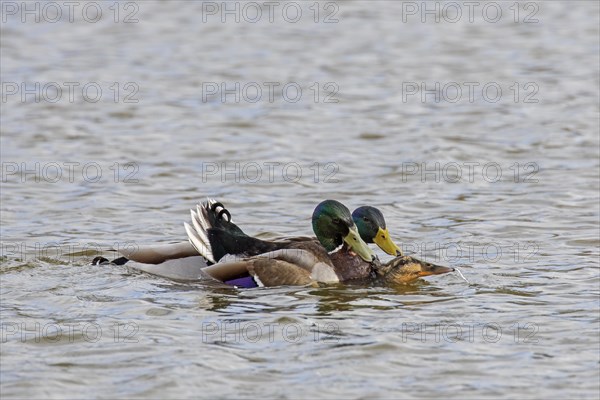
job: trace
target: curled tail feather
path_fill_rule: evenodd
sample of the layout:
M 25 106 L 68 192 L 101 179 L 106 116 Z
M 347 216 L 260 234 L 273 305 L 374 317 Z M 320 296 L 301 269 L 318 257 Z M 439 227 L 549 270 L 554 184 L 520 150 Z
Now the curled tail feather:
M 210 262 L 214 263 L 216 262 L 211 244 L 209 238 L 208 230 L 212 228 L 218 228 L 222 221 L 232 223 L 230 212 L 225 208 L 223 204 L 213 199 L 208 198 L 202 205 L 198 204 L 195 210 L 190 210 L 192 225 L 184 222 L 184 226 L 190 242 L 199 253 Z

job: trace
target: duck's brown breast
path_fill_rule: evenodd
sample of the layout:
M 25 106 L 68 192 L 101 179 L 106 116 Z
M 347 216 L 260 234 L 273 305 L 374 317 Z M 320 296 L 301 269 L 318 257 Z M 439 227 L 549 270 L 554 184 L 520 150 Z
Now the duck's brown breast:
M 366 279 L 370 277 L 372 269 L 371 264 L 364 261 L 360 256 L 351 254 L 350 252 L 344 249 L 342 249 L 330 255 L 330 259 L 334 266 L 336 272 L 341 281 L 346 281 L 360 279 Z

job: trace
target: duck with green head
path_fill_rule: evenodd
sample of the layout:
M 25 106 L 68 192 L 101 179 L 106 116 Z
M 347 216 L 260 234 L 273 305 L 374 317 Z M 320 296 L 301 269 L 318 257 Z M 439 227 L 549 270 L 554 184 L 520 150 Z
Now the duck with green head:
M 376 262 L 371 264 L 374 268 L 376 280 L 380 283 L 388 285 L 401 284 L 405 284 L 426 276 L 443 274 L 454 271 L 455 269 L 422 261 L 410 256 L 404 256 L 401 250 L 391 239 L 382 212 L 377 208 L 370 206 L 363 206 L 356 209 L 352 215 L 354 221 L 357 226 L 362 239 L 367 243 L 375 243 L 383 250 L 387 253 L 397 257 L 384 264 Z M 354 265 L 354 268 L 360 268 L 360 265 Z
M 371 206 L 361 206 L 352 212 L 352 217 L 357 227 L 361 237 L 366 243 L 375 243 L 384 251 L 388 254 L 394 256 L 398 256 L 402 255 L 402 251 L 392 240 L 386 225 L 383 215 L 379 209 Z
M 192 225 L 184 224 L 190 241 L 199 253 L 212 262 L 221 261 L 203 269 L 205 273 L 228 284 L 247 287 L 259 286 L 300 285 L 322 282 L 333 283 L 348 280 L 346 270 L 332 261 L 336 254 L 342 254 L 351 259 L 358 259 L 367 266 L 375 259 L 372 251 L 361 238 L 349 210 L 340 202 L 333 200 L 325 200 L 316 207 L 312 216 L 313 230 L 317 238 L 297 237 L 274 241 L 266 241 L 248 236 L 239 229 L 233 229 L 230 214 L 220 203 L 209 200 L 202 207 L 198 206 L 196 212 L 192 212 Z M 234 254 L 233 260 L 222 258 Z
M 328 252 L 333 252 L 341 245 L 349 251 L 352 251 L 358 255 L 365 261 L 370 262 L 374 259 L 374 254 L 366 244 L 355 223 L 347 207 L 335 200 L 325 200 L 318 205 L 315 209 L 312 216 L 312 224 L 313 230 L 318 240 Z

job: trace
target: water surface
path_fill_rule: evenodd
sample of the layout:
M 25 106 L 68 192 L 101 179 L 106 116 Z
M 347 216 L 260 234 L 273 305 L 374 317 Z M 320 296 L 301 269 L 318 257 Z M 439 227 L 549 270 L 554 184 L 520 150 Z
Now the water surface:
M 497 2 L 503 17 L 490 23 L 477 8 L 472 24 L 461 2 L 462 17 L 453 23 L 451 14 L 421 18 L 420 2 L 321 2 L 316 24 L 313 3 L 294 3 L 304 12 L 297 22 L 288 22 L 278 9 L 270 23 L 266 7 L 257 23 L 245 21 L 255 15 L 240 2 L 240 23 L 200 2 L 119 2 L 118 22 L 110 3 L 99 3 L 103 13 L 98 22 L 89 22 L 78 13 L 71 23 L 64 8 L 61 21 L 21 19 L 20 10 L 3 14 L 1 49 L 3 90 L 1 136 L 2 173 L 1 370 L 2 395 L 7 398 L 257 398 L 596 398 L 599 394 L 599 249 L 598 4 L 594 2 L 535 2 L 520 6 L 516 24 L 512 2 Z M 234 221 L 251 234 L 310 234 L 310 215 L 318 201 L 334 197 L 352 208 L 369 203 L 381 208 L 395 240 L 416 257 L 460 268 L 469 283 L 456 274 L 433 277 L 405 287 L 366 287 L 343 285 L 319 289 L 298 287 L 238 290 L 210 282 L 180 283 L 128 269 L 88 266 L 93 252 L 113 247 L 184 240 L 188 209 L 207 196 L 219 198 L 232 210 Z M 289 86 L 288 98 L 276 90 L 271 102 L 267 88 Z M 65 83 L 78 82 L 71 102 Z M 209 94 L 222 84 L 234 94 Z M 294 89 L 300 87 L 303 95 L 295 102 Z M 436 82 L 445 97 L 435 98 Z M 23 96 L 21 84 L 34 93 Z M 56 99 L 55 82 L 63 91 Z

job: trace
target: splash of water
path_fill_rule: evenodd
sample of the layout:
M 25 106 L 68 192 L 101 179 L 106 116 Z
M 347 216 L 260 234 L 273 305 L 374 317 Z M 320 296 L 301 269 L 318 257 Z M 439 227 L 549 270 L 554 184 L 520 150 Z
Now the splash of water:
M 455 267 L 456 268 L 454 268 L 457 273 L 458 271 L 458 273 L 462 279 L 466 281 L 469 285 L 471 283 L 467 280 L 459 269 Z

